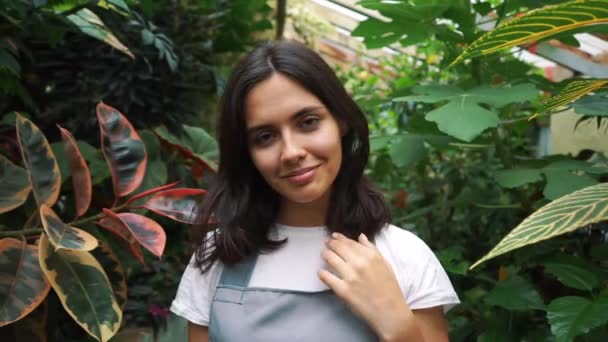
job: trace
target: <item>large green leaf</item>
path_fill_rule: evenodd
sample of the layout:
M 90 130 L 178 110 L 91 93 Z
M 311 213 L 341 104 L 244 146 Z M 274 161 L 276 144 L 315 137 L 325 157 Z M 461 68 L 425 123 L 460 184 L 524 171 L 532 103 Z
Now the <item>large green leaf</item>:
M 572 104 L 572 107 L 577 114 L 591 116 L 608 116 L 608 93 L 595 93 L 597 94 L 589 95 L 579 99 Z
M 535 99 L 538 95 L 536 88 L 531 84 L 522 84 L 510 87 L 494 88 L 485 86 L 465 91 L 451 86 L 432 86 L 414 87 L 413 91 L 417 95 L 395 98 L 394 101 L 409 101 L 431 103 L 447 100 L 446 104 L 427 113 L 426 119 L 437 123 L 440 130 L 456 138 L 470 142 L 487 128 L 497 127 L 499 120 L 498 114 L 492 110 L 483 107 L 479 104 L 486 104 L 498 109 L 510 103 L 523 102 Z
M 167 167 L 160 155 L 160 143 L 158 137 L 148 130 L 142 130 L 140 135 L 145 144 L 148 155 L 148 160 L 144 178 L 140 186 L 133 192 L 137 194 L 163 185 L 167 183 L 168 172 Z
M 27 173 L 24 169 L 17 166 L 12 163 L 4 156 L 0 155 L 0 184 L 3 184 L 0 188 L 0 214 L 11 210 L 19 206 L 25 202 L 31 190 L 31 186 L 28 177 Z
M 144 178 L 147 162 L 147 154 L 144 142 L 124 115 L 114 108 L 101 102 L 97 106 L 97 116 L 101 133 L 102 149 L 112 176 L 114 192 L 117 197 L 121 197 L 129 194 L 140 186 Z
M 127 299 L 127 288 L 125 272 L 121 262 L 117 255 L 108 244 L 100 240 L 99 243 L 99 247 L 91 251 L 91 253 L 100 264 L 109 280 L 113 290 L 116 301 L 121 310 L 124 310 Z
M 548 262 L 544 263 L 545 269 L 548 273 L 553 274 L 563 284 L 567 286 L 582 290 L 590 291 L 600 285 L 600 280 L 593 272 L 574 264 L 561 262 Z
M 543 310 L 545 306 L 539 294 L 530 282 L 518 276 L 514 276 L 502 281 L 498 282 L 494 288 L 485 297 L 485 301 L 490 304 L 502 307 L 508 310 Z
M 44 229 L 47 234 L 50 241 L 56 249 L 64 249 L 86 251 L 90 251 L 98 246 L 97 239 L 87 232 L 77 228 L 71 227 L 64 223 L 51 208 L 43 204 L 40 208 L 40 216 Z
M 572 341 L 577 336 L 588 332 L 592 329 L 608 323 L 608 292 L 604 291 L 596 298 L 592 301 L 586 298 L 573 296 L 561 297 L 554 300 L 547 306 L 547 318 L 551 326 L 551 331 L 557 338 L 558 342 Z
M 55 203 L 59 195 L 61 183 L 61 176 L 58 165 L 53 152 L 46 138 L 36 125 L 29 120 L 19 115 L 17 117 L 17 135 L 23 160 L 26 167 L 36 201 L 39 206 L 43 204 L 51 206 Z
M 506 22 L 497 28 L 488 32 L 471 44 L 453 61 L 451 66 L 466 59 L 492 53 L 515 46 L 533 42 L 570 30 L 581 27 L 608 22 L 608 13 L 605 0 L 584 0 L 582 1 L 574 1 L 552 6 L 546 6 L 542 8 L 530 11 L 516 18 Z
M 117 38 L 107 27 L 103 22 L 94 12 L 87 8 L 84 8 L 73 14 L 68 15 L 67 19 L 73 23 L 81 32 L 94 38 L 104 42 L 129 56 L 130 58 L 135 59 L 135 57 L 131 51 L 123 44 Z
M 33 245 L 29 245 L 22 241 L 10 238 L 5 238 L 0 240 L 0 327 L 7 325 L 22 318 L 34 310 L 46 297 L 50 289 L 50 285 L 42 272 L 38 260 L 38 247 Z
M 541 114 L 551 112 L 562 107 L 575 100 L 576 100 L 589 93 L 599 89 L 608 87 L 608 80 L 602 79 L 604 80 L 586 80 L 574 81 L 570 83 L 557 95 L 553 97 L 545 103 L 543 105 L 531 118 L 535 118 Z
M 587 225 L 608 219 L 608 183 L 600 183 L 564 196 L 548 204 L 538 210 L 528 217 L 499 242 L 488 254 L 471 266 L 473 268 L 485 261 L 518 248 L 557 236 Z
M 71 133 L 62 127 L 59 127 L 64 145 L 65 152 L 68 158 L 70 167 L 76 210 L 76 216 L 81 216 L 88 210 L 92 196 L 92 184 L 91 175 L 87 164 L 79 149 L 77 144 Z
M 99 262 L 88 252 L 64 250 L 55 250 L 50 244 L 44 232 L 40 240 L 40 246 L 39 260 L 43 271 L 59 298 L 64 308 L 73 319 L 88 333 L 99 341 L 107 341 L 119 330 L 122 320 L 122 313 L 115 299 L 110 283 Z
M 391 158 L 397 167 L 404 167 L 410 164 L 423 159 L 427 156 L 427 151 L 424 145 L 424 139 L 419 136 L 405 133 L 398 136 L 394 137 L 397 141 L 392 142 L 390 150 Z

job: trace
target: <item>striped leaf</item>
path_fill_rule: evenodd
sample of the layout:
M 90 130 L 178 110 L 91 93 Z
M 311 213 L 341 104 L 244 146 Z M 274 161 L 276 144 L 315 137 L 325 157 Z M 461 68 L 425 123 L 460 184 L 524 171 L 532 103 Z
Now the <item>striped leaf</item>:
M 127 299 L 127 287 L 125 274 L 121 261 L 108 244 L 100 240 L 99 241 L 99 247 L 91 251 L 91 253 L 103 268 L 110 282 L 118 305 L 123 312 Z
M 31 190 L 31 186 L 28 177 L 27 173 L 24 169 L 17 166 L 12 163 L 4 156 L 0 155 L 0 184 L 3 184 L 0 188 L 0 214 L 7 212 L 19 206 L 25 202 Z
M 110 210 L 104 208 L 103 211 L 108 219 L 112 221 L 114 225 L 121 226 L 123 232 L 125 227 L 144 248 L 148 249 L 153 254 L 159 257 L 162 256 L 165 247 L 166 239 L 166 235 L 162 227 L 156 222 L 151 219 L 141 215 L 132 213 L 121 213 L 117 214 Z
M 530 119 L 533 119 L 541 114 L 551 112 L 576 100 L 587 94 L 599 89 L 608 87 L 608 80 L 582 80 L 569 83 L 558 95 L 553 97 L 542 106 L 537 113 L 533 115 Z
M 61 176 L 58 165 L 53 152 L 46 138 L 36 125 L 29 120 L 17 114 L 17 135 L 24 163 L 26 167 L 35 198 L 38 206 L 44 204 L 51 206 L 55 203 L 59 195 L 61 183 Z
M 86 251 L 90 251 L 97 247 L 98 245 L 97 239 L 92 235 L 80 229 L 72 227 L 64 223 L 55 213 L 51 208 L 43 204 L 40 208 L 40 216 L 45 232 L 46 232 L 51 243 L 56 249 L 64 249 Z
M 32 312 L 46 297 L 50 289 L 50 285 L 43 273 L 38 262 L 38 247 L 33 245 L 29 245 L 22 241 L 10 238 L 5 238 L 0 240 L 0 327 L 7 325 L 20 319 Z
M 122 313 L 113 294 L 111 285 L 99 262 L 88 252 L 64 250 L 55 250 L 49 242 L 47 236 L 43 233 L 40 240 L 40 246 L 39 260 L 43 271 L 59 298 L 64 308 L 73 319 L 88 333 L 99 341 L 108 341 L 119 329 L 122 319 Z
M 83 215 L 88 209 L 91 201 L 92 193 L 92 184 L 91 175 L 87 164 L 79 149 L 75 140 L 70 132 L 59 126 L 61 133 L 65 151 L 68 158 L 70 167 L 75 200 L 76 212 L 76 217 Z
M 162 191 L 157 193 L 148 200 L 143 206 L 143 207 L 156 213 L 173 219 L 174 220 L 190 224 L 195 224 L 195 209 L 202 201 L 206 191 L 201 189 L 181 188 L 178 189 L 171 189 Z
M 139 187 L 143 180 L 146 168 L 147 160 L 147 155 L 144 143 L 141 138 L 131 124 L 124 115 L 114 108 L 101 102 L 96 107 L 97 116 L 101 133 L 102 151 L 112 175 L 114 192 L 117 197 L 121 197 L 127 195 Z
M 450 67 L 466 59 L 493 53 L 508 48 L 537 41 L 554 35 L 580 27 L 608 22 L 608 4 L 606 0 L 579 0 L 532 10 L 519 17 L 509 21 L 483 35 L 463 51 L 450 65 Z
M 600 183 L 569 194 L 554 201 L 541 208 L 528 217 L 499 242 L 488 254 L 472 265 L 471 269 L 485 261 L 518 248 L 573 231 L 581 227 L 608 219 L 608 183 Z

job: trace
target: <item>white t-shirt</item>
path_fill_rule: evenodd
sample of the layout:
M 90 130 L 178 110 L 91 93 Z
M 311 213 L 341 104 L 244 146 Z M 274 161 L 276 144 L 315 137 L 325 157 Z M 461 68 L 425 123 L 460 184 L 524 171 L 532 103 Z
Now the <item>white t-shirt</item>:
M 460 302 L 446 273 L 433 253 L 423 241 L 412 233 L 388 224 L 376 237 L 375 244 L 394 271 L 403 294 L 410 308 L 417 309 L 444 306 L 445 312 Z M 288 238 L 288 242 L 272 253 L 259 255 L 248 286 L 305 291 L 310 292 L 329 289 L 318 277 L 319 269 L 328 267 L 321 258 L 321 253 L 329 236 L 327 227 L 293 227 L 276 224 L 270 231 L 270 239 Z M 171 307 L 171 311 L 193 323 L 208 326 L 212 299 L 224 265 L 218 261 L 203 275 L 193 264 L 193 256 L 183 275 L 175 298 Z

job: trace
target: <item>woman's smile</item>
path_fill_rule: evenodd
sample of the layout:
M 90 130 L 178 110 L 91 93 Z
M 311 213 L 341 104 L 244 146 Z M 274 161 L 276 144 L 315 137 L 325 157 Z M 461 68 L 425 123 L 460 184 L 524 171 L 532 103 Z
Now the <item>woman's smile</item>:
M 313 167 L 303 168 L 298 170 L 290 173 L 282 177 L 290 182 L 296 185 L 301 186 L 305 185 L 311 182 L 314 178 L 318 165 Z

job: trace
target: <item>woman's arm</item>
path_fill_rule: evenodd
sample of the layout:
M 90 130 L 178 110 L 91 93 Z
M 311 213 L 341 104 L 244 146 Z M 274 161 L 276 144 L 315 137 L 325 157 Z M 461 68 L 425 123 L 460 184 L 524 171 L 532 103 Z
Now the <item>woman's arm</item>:
M 375 246 L 362 234 L 357 241 L 349 239 L 338 233 L 334 233 L 332 238 L 327 243 L 328 247 L 322 255 L 324 260 L 336 271 L 336 275 L 322 269 L 319 274 L 320 279 L 358 315 L 368 322 L 371 327 L 382 341 L 448 341 L 448 330 L 441 306 L 426 309 L 414 310 L 410 309 L 400 289 L 396 278 L 390 267 Z
M 208 327 L 188 322 L 188 341 L 191 342 L 208 342 L 209 340 Z

